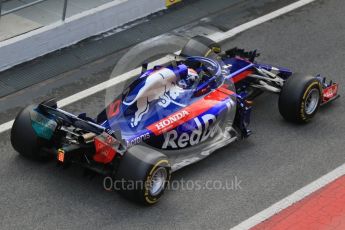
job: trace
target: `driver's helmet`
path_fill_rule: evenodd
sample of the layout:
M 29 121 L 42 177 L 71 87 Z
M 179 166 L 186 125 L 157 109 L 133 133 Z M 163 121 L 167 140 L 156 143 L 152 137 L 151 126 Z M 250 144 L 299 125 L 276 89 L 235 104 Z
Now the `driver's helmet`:
M 191 88 L 198 79 L 199 77 L 198 73 L 193 69 L 192 68 L 188 68 L 188 74 L 183 78 L 179 80 L 178 85 L 183 88 L 186 89 L 187 89 Z

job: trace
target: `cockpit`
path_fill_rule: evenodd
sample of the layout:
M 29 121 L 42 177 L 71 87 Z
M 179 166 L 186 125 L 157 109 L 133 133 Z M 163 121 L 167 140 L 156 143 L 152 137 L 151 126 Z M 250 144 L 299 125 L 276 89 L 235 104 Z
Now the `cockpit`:
M 197 91 L 206 87 L 216 88 L 221 84 L 223 79 L 221 67 L 219 63 L 213 60 L 207 58 L 201 57 L 189 57 L 180 63 L 183 64 L 187 67 L 187 70 L 183 72 L 185 73 L 180 75 L 180 79 L 176 82 L 181 88 L 186 89 Z

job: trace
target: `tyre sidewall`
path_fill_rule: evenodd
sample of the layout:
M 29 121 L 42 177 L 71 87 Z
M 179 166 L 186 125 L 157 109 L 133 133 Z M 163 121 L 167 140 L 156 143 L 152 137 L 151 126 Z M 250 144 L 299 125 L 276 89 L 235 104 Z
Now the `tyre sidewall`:
M 120 164 L 115 177 L 117 185 L 116 186 L 117 190 L 124 196 L 130 200 L 146 205 L 152 205 L 158 202 L 158 201 L 163 194 L 166 187 L 171 176 L 171 170 L 168 159 L 165 155 L 151 149 L 147 147 L 139 146 L 134 146 L 126 153 L 121 160 Z M 164 167 L 167 172 L 167 176 L 165 185 L 161 192 L 155 196 L 152 196 L 149 191 L 149 184 L 155 171 L 160 167 Z M 135 184 L 135 187 L 131 189 L 128 189 L 129 185 L 132 185 Z
M 150 204 L 155 204 L 160 198 L 163 194 L 165 189 L 166 189 L 168 182 L 169 181 L 171 176 L 170 167 L 169 163 L 167 159 L 162 158 L 161 160 L 160 160 L 152 167 L 151 168 L 147 174 L 145 180 L 145 187 L 143 193 L 145 194 L 143 195 L 146 203 L 152 205 Z M 149 185 L 152 179 L 152 177 L 155 171 L 161 167 L 163 167 L 167 171 L 167 175 L 166 182 L 162 191 L 158 194 L 154 196 L 150 194 L 149 189 Z
M 295 74 L 288 79 L 285 83 L 282 90 L 280 95 L 278 104 L 281 115 L 287 120 L 293 122 L 301 123 L 305 123 L 311 120 L 317 112 L 321 102 L 321 95 L 322 89 L 321 84 L 318 79 L 312 76 L 304 76 L 299 74 Z M 309 93 L 312 89 L 317 89 L 320 95 L 318 103 L 316 109 L 311 114 L 307 114 L 305 107 L 307 97 Z
M 322 91 L 320 90 L 321 86 L 319 81 L 316 79 L 312 81 L 311 80 L 310 84 L 307 84 L 302 97 L 300 107 L 300 117 L 301 121 L 306 122 L 307 122 L 314 117 L 318 110 L 320 105 L 321 99 L 321 93 Z M 310 114 L 307 114 L 306 112 L 306 108 L 305 108 L 307 97 L 311 90 L 314 90 L 312 89 L 317 89 L 319 92 L 319 100 L 317 106 L 314 111 Z
M 50 159 L 50 157 L 46 154 L 41 151 L 41 147 L 43 147 L 46 143 L 46 141 L 38 137 L 33 129 L 31 121 L 30 112 L 38 106 L 30 105 L 19 112 L 19 113 L 16 117 L 11 130 L 11 141 L 13 148 L 23 156 L 31 159 L 43 161 Z

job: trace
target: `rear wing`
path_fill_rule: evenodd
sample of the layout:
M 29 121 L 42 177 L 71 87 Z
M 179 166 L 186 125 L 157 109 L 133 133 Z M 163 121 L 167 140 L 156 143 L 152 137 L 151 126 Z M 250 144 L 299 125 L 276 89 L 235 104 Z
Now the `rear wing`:
M 62 121 L 64 124 L 73 126 L 80 129 L 97 134 L 98 135 L 103 134 L 101 133 L 106 132 L 110 135 L 114 133 L 114 131 L 106 129 L 106 128 L 91 121 L 83 119 L 82 117 L 78 116 L 57 108 L 57 104 L 55 99 L 50 99 L 39 104 L 38 106 L 38 110 L 46 115 L 48 115 L 52 116 L 58 120 Z

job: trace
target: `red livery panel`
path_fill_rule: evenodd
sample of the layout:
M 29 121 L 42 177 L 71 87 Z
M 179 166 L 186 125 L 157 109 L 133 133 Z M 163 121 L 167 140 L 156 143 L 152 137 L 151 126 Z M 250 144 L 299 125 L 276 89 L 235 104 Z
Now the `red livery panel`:
M 337 96 L 338 90 L 338 84 L 334 84 L 324 89 L 323 90 L 322 95 L 323 93 L 323 103 L 325 103 Z
M 206 96 L 202 99 L 188 106 L 183 109 L 178 111 L 159 121 L 154 123 L 146 128 L 151 131 L 158 136 L 173 129 L 182 124 L 192 119 L 205 112 L 220 102 L 229 97 L 233 92 L 227 89 L 226 93 L 220 90 L 216 90 L 212 92 Z

